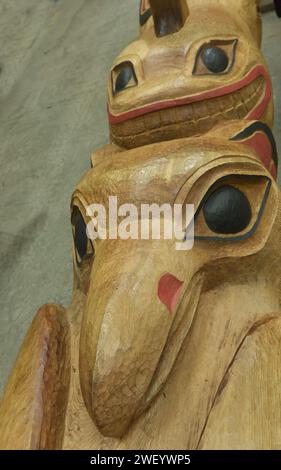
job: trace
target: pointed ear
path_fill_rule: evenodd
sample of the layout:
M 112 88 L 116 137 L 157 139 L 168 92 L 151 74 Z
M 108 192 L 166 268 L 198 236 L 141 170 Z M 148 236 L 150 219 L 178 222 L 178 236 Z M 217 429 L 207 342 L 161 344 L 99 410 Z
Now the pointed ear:
M 140 26 L 143 27 L 147 22 L 151 16 L 152 15 L 150 7 L 150 3 L 149 0 L 141 0 L 140 5 L 139 16 L 140 22 Z
M 187 4 L 187 0 L 150 0 L 151 11 L 154 19 L 155 32 L 157 37 L 162 37 L 176 32 L 180 30 L 184 25 L 189 14 L 189 10 Z

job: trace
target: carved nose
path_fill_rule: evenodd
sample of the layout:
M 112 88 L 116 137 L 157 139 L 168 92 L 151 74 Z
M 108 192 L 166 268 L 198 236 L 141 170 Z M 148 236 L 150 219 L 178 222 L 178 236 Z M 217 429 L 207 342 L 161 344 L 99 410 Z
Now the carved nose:
M 166 273 L 166 274 L 162 276 L 159 282 L 158 289 L 158 296 L 160 300 L 168 309 L 172 314 L 175 309 L 180 296 L 182 285 L 183 287 L 183 282 L 178 279 L 170 273 Z

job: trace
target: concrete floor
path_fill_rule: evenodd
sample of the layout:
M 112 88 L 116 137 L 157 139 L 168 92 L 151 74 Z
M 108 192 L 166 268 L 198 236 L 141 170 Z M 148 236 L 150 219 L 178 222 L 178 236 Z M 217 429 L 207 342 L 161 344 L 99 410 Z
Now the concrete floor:
M 0 0 L 0 139 L 1 143 L 0 172 L 1 197 L 0 204 L 0 253 L 1 257 L 0 292 L 0 393 L 6 380 L 24 335 L 36 311 L 44 302 L 53 301 L 67 305 L 70 299 L 72 286 L 71 237 L 69 213 L 69 204 L 72 192 L 77 182 L 88 168 L 90 152 L 108 142 L 108 133 L 106 115 L 106 89 L 107 71 L 117 53 L 137 35 L 138 21 L 138 0 L 123 0 L 119 2 L 107 0 Z M 279 105 L 281 97 L 280 77 L 281 73 L 280 52 L 281 22 L 272 12 L 264 15 L 264 50 L 268 60 L 274 84 L 276 109 L 275 135 L 281 149 L 281 114 Z

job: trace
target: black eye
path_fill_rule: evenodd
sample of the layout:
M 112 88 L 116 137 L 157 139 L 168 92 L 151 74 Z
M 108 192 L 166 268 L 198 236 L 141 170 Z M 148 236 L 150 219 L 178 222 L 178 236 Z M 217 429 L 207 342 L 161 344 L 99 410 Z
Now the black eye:
M 115 92 L 119 92 L 125 89 L 132 78 L 133 74 L 132 70 L 130 66 L 126 66 L 120 71 L 117 77 L 115 87 Z
M 74 236 L 75 246 L 81 260 L 86 257 L 87 253 L 87 249 L 88 239 L 86 231 L 86 225 L 80 213 L 78 214 L 75 224 L 75 232 Z
M 225 51 L 219 47 L 218 47 L 212 46 L 214 47 L 208 47 L 204 49 L 203 49 L 201 57 L 203 62 L 207 69 L 213 73 L 221 73 L 227 70 L 227 69 L 229 65 L 229 59 Z
M 73 212 L 72 219 L 73 226 L 74 232 L 74 242 L 76 251 L 77 261 L 79 263 L 90 257 L 93 253 L 93 248 L 91 243 L 87 235 L 87 229 L 86 224 L 82 216 L 82 215 L 77 207 L 75 207 Z
M 247 198 L 243 192 L 236 188 L 231 186 L 222 186 L 211 194 L 205 203 L 203 210 L 205 220 L 208 226 L 213 232 L 221 234 L 236 234 L 246 229 L 250 223 L 252 216 L 251 207 Z
M 113 94 L 116 94 L 130 87 L 135 86 L 137 85 L 137 81 L 134 69 L 133 64 L 129 62 L 124 62 L 116 67 L 113 71 L 112 73 L 113 79 Z

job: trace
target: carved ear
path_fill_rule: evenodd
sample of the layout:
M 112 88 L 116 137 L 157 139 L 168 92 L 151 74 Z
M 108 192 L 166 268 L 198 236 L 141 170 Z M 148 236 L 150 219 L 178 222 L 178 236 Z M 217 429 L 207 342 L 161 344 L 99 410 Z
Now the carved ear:
M 187 4 L 187 0 L 150 0 L 151 11 L 154 19 L 155 32 L 157 37 L 162 37 L 176 32 L 180 30 L 184 25 L 187 18 L 189 14 L 189 10 Z

